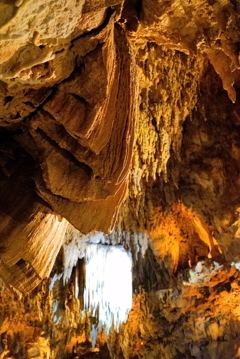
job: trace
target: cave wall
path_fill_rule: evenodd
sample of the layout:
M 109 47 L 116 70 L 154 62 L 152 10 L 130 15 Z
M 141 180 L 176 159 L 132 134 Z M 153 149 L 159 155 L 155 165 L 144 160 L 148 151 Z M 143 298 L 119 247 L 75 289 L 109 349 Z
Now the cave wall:
M 1 252 L 0 265 L 1 289 L 0 326 L 2 358 L 72 358 L 97 357 L 118 359 L 157 358 L 236 358 L 240 356 L 238 291 L 239 287 L 239 163 L 240 155 L 239 132 L 239 25 L 240 3 L 232 0 L 113 1 L 39 1 L 0 1 L 0 214 Z M 100 231 L 104 243 L 124 245 L 133 254 L 133 307 L 126 324 L 122 325 L 119 334 L 113 328 L 109 336 L 99 332 L 94 352 L 91 343 L 92 315 L 84 313 L 81 295 L 75 297 L 76 277 L 83 266 L 82 259 L 74 261 L 71 275 L 66 284 L 61 275 L 64 271 L 64 247 L 91 240 L 95 231 Z

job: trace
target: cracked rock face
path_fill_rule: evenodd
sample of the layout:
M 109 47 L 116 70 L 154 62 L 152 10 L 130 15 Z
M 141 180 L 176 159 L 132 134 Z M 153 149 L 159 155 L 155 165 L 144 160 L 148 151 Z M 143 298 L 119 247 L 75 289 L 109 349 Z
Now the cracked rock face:
M 239 231 L 240 191 L 240 140 L 239 136 L 240 116 L 239 77 L 240 5 L 238 0 L 161 0 L 91 0 L 79 1 L 75 0 L 47 1 L 0 1 L 0 269 L 1 287 L 0 308 L 1 358 L 98 358 L 127 359 L 236 358 L 240 356 L 239 327 L 239 278 L 238 263 L 240 259 Z M 133 254 L 133 307 L 126 324 L 122 325 L 118 334 L 113 328 L 108 336 L 104 331 L 97 334 L 97 347 L 92 349 L 91 325 L 95 324 L 91 313 L 83 315 L 84 262 L 81 244 L 95 243 L 97 237 L 100 243 L 124 245 Z M 66 265 L 66 253 L 75 252 L 75 258 Z M 69 276 L 63 277 L 67 267 Z

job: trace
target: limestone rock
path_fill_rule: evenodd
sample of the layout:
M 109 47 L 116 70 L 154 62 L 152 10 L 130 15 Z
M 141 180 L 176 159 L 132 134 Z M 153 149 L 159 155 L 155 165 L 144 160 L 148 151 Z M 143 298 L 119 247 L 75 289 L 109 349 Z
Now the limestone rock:
M 0 189 L 1 207 L 0 209 L 1 221 L 0 229 L 1 233 L 1 252 L 0 269 L 1 277 L 7 285 L 11 285 L 24 293 L 28 292 L 38 285 L 41 280 L 49 275 L 63 241 L 68 223 L 65 219 L 60 218 L 35 194 L 33 181 L 31 178 L 32 174 L 32 161 L 28 158 L 27 154 L 16 142 L 9 138 L 7 140 L 1 133 L 1 155 L 5 154 L 5 163 L 1 162 L 1 172 Z M 10 161 L 8 156 L 12 156 Z
M 142 0 L 79 0 L 48 1 L 19 0 L 0 2 L 0 251 L 0 275 L 1 279 L 0 306 L 1 358 L 83 358 L 130 359 L 237 358 L 239 354 L 239 260 L 240 208 L 239 185 L 240 137 L 239 24 L 240 8 L 238 0 Z M 112 328 L 108 337 L 104 331 L 96 335 L 97 347 L 93 350 L 91 332 L 96 319 L 92 313 L 83 313 L 84 267 L 82 243 L 87 246 L 90 241 L 123 245 L 133 253 L 133 307 L 126 324 L 122 325 L 119 334 Z M 65 275 L 64 252 L 68 250 L 72 259 Z M 20 297 L 25 292 L 30 293 L 28 297 Z

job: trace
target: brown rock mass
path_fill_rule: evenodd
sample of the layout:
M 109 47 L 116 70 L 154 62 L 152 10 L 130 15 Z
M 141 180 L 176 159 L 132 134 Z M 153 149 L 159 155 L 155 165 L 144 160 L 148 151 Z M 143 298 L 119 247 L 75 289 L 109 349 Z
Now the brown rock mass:
M 48 0 L 0 0 L 0 279 L 0 359 L 75 359 L 79 358 L 132 359 L 232 359 L 240 357 L 240 309 L 239 305 L 240 277 L 240 174 L 240 0 Z M 119 333 L 112 327 L 109 334 L 104 329 L 96 334 L 96 348 L 91 331 L 97 320 L 92 313 L 85 313 L 83 301 L 85 278 L 84 248 L 91 243 L 116 244 L 126 247 L 133 257 L 133 305 L 125 324 L 121 324 Z

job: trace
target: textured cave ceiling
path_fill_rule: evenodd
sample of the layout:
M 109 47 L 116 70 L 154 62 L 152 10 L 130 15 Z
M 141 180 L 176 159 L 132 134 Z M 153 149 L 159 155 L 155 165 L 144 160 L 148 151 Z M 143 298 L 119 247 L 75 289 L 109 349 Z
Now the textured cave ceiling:
M 240 357 L 240 275 L 238 269 L 240 256 L 240 0 L 235 0 L 0 0 L 0 280 L 0 358 L 74 359 L 92 357 L 111 359 L 188 359 L 232 359 Z M 84 263 L 81 252 L 89 243 L 122 244 L 133 256 L 133 306 L 126 324 L 122 325 L 118 334 L 113 328 L 107 336 L 103 331 L 97 334 L 97 348 L 93 351 L 91 343 L 91 315 L 82 315 L 83 307 L 82 299 Z M 68 274 L 66 281 L 62 275 L 65 270 Z M 81 290 L 76 297 L 76 284 Z

